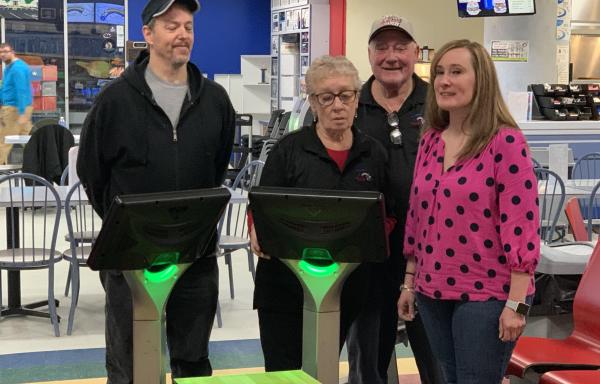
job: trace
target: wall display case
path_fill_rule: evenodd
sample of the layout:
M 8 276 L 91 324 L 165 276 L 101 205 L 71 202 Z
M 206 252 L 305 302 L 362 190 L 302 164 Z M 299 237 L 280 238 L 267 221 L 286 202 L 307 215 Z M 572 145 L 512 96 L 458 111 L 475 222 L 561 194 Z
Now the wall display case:
M 303 78 L 312 60 L 329 52 L 329 2 L 325 0 L 272 0 L 271 27 L 271 110 L 279 109 L 292 110 L 294 98 L 304 96 Z
M 76 130 L 80 128 L 95 99 L 103 87 L 107 85 L 113 79 L 121 75 L 125 67 L 125 8 L 126 4 L 125 0 L 107 0 L 82 2 L 78 0 L 67 0 L 67 31 L 69 63 L 68 68 L 69 114 L 70 128 Z

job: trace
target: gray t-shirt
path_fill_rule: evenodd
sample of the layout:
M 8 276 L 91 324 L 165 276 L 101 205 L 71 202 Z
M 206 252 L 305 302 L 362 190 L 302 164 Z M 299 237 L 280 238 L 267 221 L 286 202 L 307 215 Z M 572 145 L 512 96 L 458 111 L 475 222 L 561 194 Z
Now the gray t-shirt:
M 152 92 L 154 98 L 158 105 L 160 106 L 170 119 L 173 129 L 177 126 L 184 99 L 189 90 L 188 84 L 182 85 L 178 85 L 167 82 L 156 76 L 148 67 L 145 72 L 145 79 Z

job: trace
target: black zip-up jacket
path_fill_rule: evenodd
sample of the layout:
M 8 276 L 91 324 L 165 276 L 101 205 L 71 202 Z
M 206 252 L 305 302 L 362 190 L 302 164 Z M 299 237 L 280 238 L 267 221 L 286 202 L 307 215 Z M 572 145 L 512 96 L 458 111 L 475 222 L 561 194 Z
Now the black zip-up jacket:
M 399 120 L 399 128 L 402 134 L 402 145 L 392 144 L 389 136 L 391 128 L 387 123 L 387 111 L 375 101 L 371 91 L 372 84 L 375 80 L 373 76 L 364 84 L 361 90 L 357 115 L 355 122 L 356 127 L 378 141 L 386 148 L 389 158 L 390 180 L 390 187 L 395 203 L 394 214 L 398 221 L 390 236 L 390 253 L 389 265 L 385 272 L 391 277 L 392 290 L 397 289 L 404 278 L 404 272 L 406 263 L 402 252 L 403 246 L 404 230 L 410 190 L 423 119 L 428 84 L 413 73 L 414 88 L 411 93 L 397 113 Z
M 93 207 L 102 218 L 106 213 L 114 197 L 120 194 L 144 193 L 217 187 L 223 183 L 230 156 L 235 132 L 235 112 L 225 91 L 220 85 L 204 77 L 194 64 L 187 63 L 189 91 L 184 101 L 177 126 L 173 127 L 167 115 L 156 102 L 144 76 L 150 57 L 145 50 L 133 65 L 129 66 L 122 76 L 112 82 L 100 93 L 83 125 L 77 164 L 77 172 Z
M 386 151 L 380 143 L 353 128 L 353 142 L 343 171 L 340 171 L 336 163 L 331 158 L 317 135 L 314 126 L 303 128 L 285 136 L 275 145 L 269 154 L 261 176 L 260 186 L 271 186 L 364 191 L 377 191 L 385 193 L 388 183 Z M 302 288 L 294 275 L 282 262 L 275 258 L 268 260 L 260 258 L 258 263 L 255 283 L 254 308 L 292 312 L 302 311 L 303 299 Z M 363 263 L 359 268 L 354 271 L 346 282 L 342 295 L 342 306 L 352 304 L 355 310 L 359 309 L 365 300 L 368 289 L 370 269 Z

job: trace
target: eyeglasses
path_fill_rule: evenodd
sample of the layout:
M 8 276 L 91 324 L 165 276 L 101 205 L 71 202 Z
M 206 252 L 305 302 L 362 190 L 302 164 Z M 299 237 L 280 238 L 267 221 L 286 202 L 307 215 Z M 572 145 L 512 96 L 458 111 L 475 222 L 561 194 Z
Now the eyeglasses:
M 392 128 L 390 132 L 390 139 L 393 145 L 402 145 L 402 134 L 399 128 L 399 122 L 400 124 L 399 118 L 396 112 L 390 112 L 387 116 L 387 121 L 388 125 Z
M 318 94 L 312 94 L 316 99 L 318 103 L 322 106 L 328 106 L 334 103 L 336 97 L 339 98 L 340 102 L 344 104 L 348 104 L 352 102 L 356 99 L 357 94 L 357 90 L 347 90 L 336 94 L 330 92 L 326 92 Z

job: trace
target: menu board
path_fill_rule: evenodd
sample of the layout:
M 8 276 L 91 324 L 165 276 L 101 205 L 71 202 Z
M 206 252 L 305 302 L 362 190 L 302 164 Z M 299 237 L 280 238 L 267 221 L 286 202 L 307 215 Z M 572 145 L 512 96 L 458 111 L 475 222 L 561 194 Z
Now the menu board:
M 458 15 L 463 18 L 478 17 L 507 16 L 531 15 L 536 13 L 535 0 L 457 0 Z

